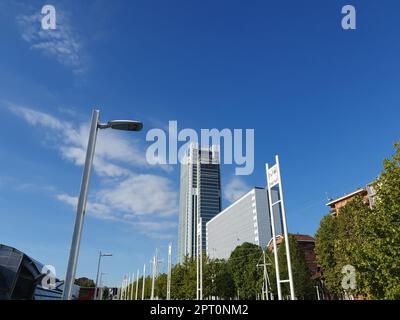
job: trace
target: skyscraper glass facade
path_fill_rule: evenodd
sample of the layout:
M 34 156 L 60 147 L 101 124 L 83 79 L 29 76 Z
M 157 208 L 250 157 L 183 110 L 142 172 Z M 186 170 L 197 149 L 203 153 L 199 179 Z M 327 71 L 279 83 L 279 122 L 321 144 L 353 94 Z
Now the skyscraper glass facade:
M 179 229 L 178 248 L 179 262 L 182 262 L 185 256 L 196 256 L 197 250 L 197 241 L 196 234 L 198 218 L 201 218 L 202 247 L 205 252 L 206 248 L 206 223 L 221 211 L 220 153 L 217 146 L 205 149 L 192 144 L 187 150 L 181 166 L 180 189 Z

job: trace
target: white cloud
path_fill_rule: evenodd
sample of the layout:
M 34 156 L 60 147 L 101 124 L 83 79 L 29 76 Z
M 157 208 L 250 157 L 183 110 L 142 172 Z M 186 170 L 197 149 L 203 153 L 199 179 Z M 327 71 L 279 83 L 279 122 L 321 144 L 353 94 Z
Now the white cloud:
M 235 201 L 245 194 L 250 191 L 250 187 L 241 179 L 238 177 L 233 177 L 224 188 L 224 197 L 231 203 Z
M 75 74 L 81 74 L 85 72 L 86 68 L 83 63 L 84 57 L 82 50 L 82 44 L 73 30 L 68 18 L 61 10 L 56 10 L 56 30 L 43 30 L 41 27 L 41 20 L 43 16 L 39 12 L 35 14 L 22 14 L 17 17 L 17 22 L 20 26 L 22 38 L 29 43 L 32 50 L 37 50 L 45 55 L 56 59 L 61 64 L 71 68 Z
M 143 220 L 143 216 L 138 218 L 134 214 L 130 213 L 118 215 L 118 208 L 114 208 L 113 205 L 89 201 L 87 204 L 87 214 L 98 219 L 118 221 L 130 224 L 134 227 L 136 231 L 149 237 L 157 239 L 171 239 L 175 237 L 171 233 L 172 230 L 174 233 L 177 226 L 176 222 L 163 219 L 159 217 L 156 219 L 150 220 L 146 217 L 147 220 Z M 72 207 L 74 211 L 77 209 L 78 197 L 74 197 L 66 194 L 56 194 L 56 199 Z
M 102 176 L 109 176 L 113 177 L 120 176 L 128 176 L 131 172 L 121 165 L 128 165 L 138 167 L 147 168 L 151 167 L 146 161 L 144 148 L 132 134 L 122 134 L 111 130 L 104 132 L 100 130 L 98 136 L 96 147 L 96 155 L 94 161 L 94 168 L 97 173 Z M 89 132 L 89 127 L 87 123 L 82 123 L 76 129 L 69 121 L 62 121 L 48 114 L 28 108 L 7 103 L 9 110 L 32 125 L 39 126 L 54 130 L 52 136 L 57 141 L 57 145 L 63 158 L 81 166 L 85 163 L 86 149 Z M 164 170 L 169 168 L 159 167 Z M 129 135 L 129 139 L 125 136 Z
M 110 189 L 105 189 L 98 193 L 97 198 L 103 203 L 105 203 L 120 211 L 132 214 L 133 215 L 151 215 L 169 216 L 175 214 L 177 211 L 177 195 L 169 179 L 163 177 L 150 174 L 142 174 L 140 175 L 134 175 L 122 181 L 112 188 Z
M 127 137 L 108 129 L 105 133 L 99 131 L 94 162 L 94 170 L 100 180 L 99 187 L 92 190 L 87 206 L 88 215 L 101 219 L 120 221 L 134 225 L 138 231 L 152 237 L 172 237 L 163 230 L 177 226 L 169 218 L 177 213 L 178 209 L 177 192 L 172 182 L 166 177 L 154 174 L 146 173 L 138 174 L 134 172 L 133 168 L 144 170 L 154 169 L 156 167 L 148 165 L 145 159 L 145 153 L 144 146 L 135 138 L 131 136 Z M 88 124 L 84 123 L 75 126 L 70 122 L 61 120 L 51 115 L 28 108 L 7 103 L 8 109 L 31 125 L 44 128 L 54 141 L 54 145 L 59 151 L 62 158 L 69 161 L 78 166 L 83 166 L 85 160 L 88 135 Z M 71 206 L 76 210 L 77 197 L 61 193 L 56 195 L 56 199 Z M 145 217 L 146 222 L 142 222 Z
M 57 119 L 47 114 L 31 109 L 18 106 L 12 104 L 8 104 L 8 109 L 18 116 L 22 118 L 29 123 L 33 125 L 41 125 L 52 129 L 56 129 L 63 130 L 63 124 Z

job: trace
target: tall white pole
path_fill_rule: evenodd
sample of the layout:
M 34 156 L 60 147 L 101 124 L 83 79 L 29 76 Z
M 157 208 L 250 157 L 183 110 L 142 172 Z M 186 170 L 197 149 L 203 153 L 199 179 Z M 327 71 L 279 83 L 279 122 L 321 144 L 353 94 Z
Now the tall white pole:
M 197 300 L 202 300 L 203 298 L 203 279 L 202 272 L 203 267 L 202 250 L 203 252 L 202 245 L 202 219 L 198 218 L 199 224 L 198 222 L 197 233 L 197 289 Z
M 142 300 L 144 300 L 145 289 L 145 285 L 146 269 L 146 264 L 144 264 L 143 273 L 143 277 L 142 292 Z
M 289 279 L 290 291 L 291 296 L 291 300 L 295 300 L 295 296 L 293 279 L 291 261 L 288 231 L 286 219 L 286 214 L 285 210 L 284 197 L 282 185 L 280 170 L 280 166 L 279 159 L 278 155 L 276 155 L 276 163 L 278 167 L 279 173 L 279 190 L 281 198 L 282 220 L 284 232 L 285 245 L 286 251 L 287 263 Z
M 121 289 L 121 300 L 125 299 L 124 298 L 125 285 L 126 281 L 126 275 L 124 275 L 122 284 Z
M 200 218 L 200 300 L 203 300 L 203 256 L 202 239 L 202 218 Z
M 317 286 L 319 285 L 315 286 L 317 294 L 317 300 L 322 300 L 320 299 L 319 286 Z
M 202 161 L 203 161 L 202 157 L 202 153 L 200 150 L 197 160 L 197 195 L 196 218 L 196 233 L 195 237 L 196 241 L 196 300 L 202 300 L 202 236 L 202 229 L 200 211 L 200 200 L 199 202 L 201 192 L 200 187 L 200 170 Z
M 156 283 L 158 276 L 158 262 L 159 264 L 158 255 L 158 250 L 156 247 L 155 262 L 155 269 L 154 284 L 154 290 L 155 288 Z M 156 297 L 155 295 L 154 297 L 152 298 Z M 153 293 L 155 294 L 155 292 Z
M 90 129 L 85 162 L 77 208 L 77 212 L 75 220 L 75 224 L 71 246 L 67 270 L 62 298 L 64 300 L 70 300 L 72 297 L 72 289 L 75 278 L 78 259 L 81 237 L 86 209 L 87 197 L 91 174 L 97 136 L 99 115 L 99 110 L 93 110 Z
M 200 269 L 199 262 L 199 239 L 198 232 L 199 226 L 197 221 L 196 226 L 196 300 L 199 300 L 200 283 L 199 278 L 199 267 Z
M 99 289 L 99 300 L 102 300 L 103 298 L 103 290 L 104 292 L 103 283 L 103 275 L 107 274 L 102 272 L 100 275 Z
M 267 273 L 266 262 L 265 252 L 263 249 L 263 258 L 264 276 L 264 285 L 265 287 L 263 291 L 265 295 L 265 298 L 262 299 L 269 300 L 268 283 Z
M 167 280 L 167 294 L 166 299 L 169 300 L 171 299 L 171 273 L 172 255 L 172 245 L 173 244 L 169 243 L 168 250 L 168 263 Z
M 128 300 L 129 298 L 129 291 L 130 279 L 130 275 L 129 275 L 127 280 L 126 287 L 125 300 Z
M 154 291 L 155 277 L 156 259 L 156 255 L 153 256 L 152 265 L 152 282 L 151 291 L 151 295 L 150 299 L 153 300 L 154 298 Z
M 139 277 L 139 270 L 138 268 L 137 273 L 136 285 L 135 300 L 139 299 L 138 298 L 138 293 Z
M 130 293 L 130 300 L 133 300 L 133 295 L 134 289 L 133 291 L 133 286 L 135 279 L 135 275 L 133 271 L 132 276 L 132 278 L 130 288 L 131 286 Z
M 98 296 L 97 291 L 98 291 L 98 287 L 99 275 L 101 259 L 102 255 L 101 251 L 100 250 L 99 254 L 97 270 L 96 281 L 95 285 L 95 289 L 94 300 L 97 300 Z
M 278 258 L 277 246 L 276 235 L 275 226 L 274 211 L 273 213 L 272 199 L 270 187 L 270 183 L 269 178 L 267 182 L 268 184 L 268 197 L 271 224 L 272 234 L 273 244 L 274 256 L 275 264 L 275 268 L 277 287 L 278 299 L 282 301 L 282 299 L 280 276 Z M 267 163 L 266 165 L 266 171 L 267 179 L 269 172 L 269 167 Z
M 125 278 L 123 278 L 121 285 L 120 291 L 119 294 L 119 300 L 122 300 L 122 294 L 124 283 Z

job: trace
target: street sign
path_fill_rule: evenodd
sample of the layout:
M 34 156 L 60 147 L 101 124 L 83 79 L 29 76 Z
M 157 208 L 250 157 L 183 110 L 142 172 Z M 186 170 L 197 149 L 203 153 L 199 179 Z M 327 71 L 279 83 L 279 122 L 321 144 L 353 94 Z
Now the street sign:
M 277 164 L 276 164 L 268 170 L 268 184 L 269 188 L 271 188 L 277 184 L 279 183 L 279 168 Z

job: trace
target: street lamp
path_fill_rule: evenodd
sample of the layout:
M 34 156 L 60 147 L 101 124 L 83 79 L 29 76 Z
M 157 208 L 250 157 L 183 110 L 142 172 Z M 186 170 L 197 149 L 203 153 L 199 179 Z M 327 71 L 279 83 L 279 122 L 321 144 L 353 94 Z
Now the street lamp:
M 100 281 L 99 285 L 100 283 L 99 289 L 101 290 L 100 293 L 100 300 L 102 300 L 103 296 L 103 285 L 102 283 L 103 279 L 103 275 L 107 275 L 109 273 L 101 272 L 100 277 Z
M 70 300 L 71 298 L 73 284 L 76 272 L 77 263 L 84 218 L 86 207 L 88 190 L 95 150 L 96 141 L 98 129 L 104 129 L 109 128 L 128 131 L 139 131 L 143 128 L 143 124 L 139 121 L 125 120 L 120 120 L 110 121 L 104 124 L 99 124 L 99 110 L 94 109 L 92 113 L 91 125 L 90 129 L 87 149 L 84 169 L 78 202 L 77 211 L 73 236 L 71 246 L 63 294 L 63 300 Z
M 109 257 L 113 255 L 110 253 L 102 253 L 100 250 L 99 255 L 97 270 L 96 281 L 95 285 L 95 289 L 94 300 L 97 300 L 98 295 L 97 292 L 99 281 L 98 283 L 99 277 L 99 273 L 100 269 L 101 259 L 103 257 Z

